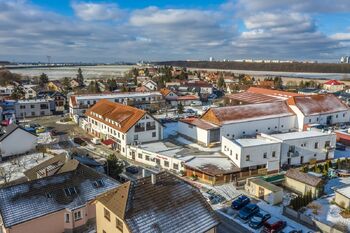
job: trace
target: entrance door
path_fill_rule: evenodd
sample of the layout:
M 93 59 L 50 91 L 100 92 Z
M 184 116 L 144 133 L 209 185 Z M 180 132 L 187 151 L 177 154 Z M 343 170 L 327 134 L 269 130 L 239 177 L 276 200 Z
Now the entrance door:
M 260 187 L 259 186 L 258 195 L 260 199 L 263 199 L 264 197 L 264 188 Z
M 300 164 L 303 164 L 304 161 L 303 160 L 304 157 L 302 155 L 300 158 Z

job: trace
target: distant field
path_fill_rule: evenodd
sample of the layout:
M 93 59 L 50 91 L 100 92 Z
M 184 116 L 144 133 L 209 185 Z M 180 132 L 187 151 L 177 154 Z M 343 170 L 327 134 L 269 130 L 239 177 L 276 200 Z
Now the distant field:
M 35 77 L 33 76 L 38 76 L 42 73 L 46 73 L 50 79 L 60 79 L 66 77 L 75 78 L 79 67 L 75 66 L 73 67 L 63 67 L 41 68 L 35 68 L 13 69 L 9 69 L 11 72 L 20 74 L 24 76 Z M 121 77 L 124 73 L 132 68 L 132 66 L 122 65 L 107 65 L 103 66 L 83 66 L 81 67 L 83 74 L 86 79 L 106 78 Z

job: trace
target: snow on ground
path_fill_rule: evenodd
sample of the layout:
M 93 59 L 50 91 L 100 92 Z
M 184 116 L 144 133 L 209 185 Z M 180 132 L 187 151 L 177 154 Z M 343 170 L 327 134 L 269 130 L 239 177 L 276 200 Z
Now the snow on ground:
M 212 152 L 219 152 L 221 148 L 219 147 L 221 146 L 210 148 L 203 147 L 198 144 L 188 140 L 180 136 L 174 139 L 176 140 L 176 141 L 184 145 L 186 145 L 197 149 L 201 151 Z
M 165 139 L 169 137 L 170 135 L 174 135 L 173 136 L 177 134 L 178 128 L 178 122 L 173 122 L 169 123 L 165 123 L 164 126 L 165 124 L 164 133 L 164 137 Z
M 271 216 L 272 216 L 287 222 L 287 225 L 292 227 L 298 230 L 302 230 L 303 232 L 307 232 L 311 231 L 310 229 L 294 221 L 283 215 L 282 214 L 282 210 L 283 206 L 282 205 L 276 206 L 278 205 L 271 205 L 263 201 L 261 201 L 256 204 L 261 208 L 261 209 L 271 214 Z
M 341 209 L 341 208 L 336 205 L 330 204 L 331 200 L 332 201 L 333 197 L 329 197 L 325 198 L 321 198 L 316 200 L 311 203 L 314 205 L 320 206 L 317 214 L 314 214 L 312 209 L 308 208 L 305 213 L 305 214 L 313 217 L 321 222 L 327 223 L 332 225 L 333 224 L 342 223 L 346 225 L 350 232 L 350 219 L 346 219 L 344 218 L 340 215 Z
M 334 159 L 348 157 L 350 157 L 350 148 L 345 148 L 347 149 L 343 151 L 341 150 L 335 150 L 334 155 Z
M 349 185 L 350 183 L 350 177 L 338 177 L 336 178 L 330 179 L 325 186 L 324 190 L 327 195 L 335 194 L 333 188 L 338 187 L 340 187 L 344 185 Z
M 8 181 L 12 181 L 20 178 L 24 176 L 23 172 L 47 160 L 53 157 L 52 155 L 46 153 L 44 158 L 42 153 L 32 153 L 34 154 L 24 155 L 19 157 L 15 159 L 10 160 L 0 163 L 0 170 L 5 173 L 8 180 Z M 0 176 L 0 184 L 4 183 L 4 179 Z
M 38 143 L 41 144 L 47 144 L 56 143 L 57 141 L 57 139 L 56 139 L 52 137 L 51 138 L 50 132 L 44 132 L 46 133 L 42 133 L 38 134 Z

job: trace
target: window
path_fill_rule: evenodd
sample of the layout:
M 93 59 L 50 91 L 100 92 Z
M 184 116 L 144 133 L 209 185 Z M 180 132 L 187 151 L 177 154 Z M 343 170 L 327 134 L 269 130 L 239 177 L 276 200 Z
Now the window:
M 25 109 L 27 107 L 24 105 L 20 105 L 20 109 Z
M 179 167 L 177 163 L 176 165 L 174 162 L 173 167 L 173 169 L 178 170 Z
M 138 140 L 138 135 L 136 135 L 138 134 L 134 135 L 134 140 Z
M 81 212 L 82 211 L 76 211 L 78 212 L 74 212 L 74 220 L 77 221 L 81 219 L 82 219 Z
M 31 112 L 31 116 L 35 116 L 35 112 Z
M 152 132 L 152 137 L 156 137 L 156 132 Z
M 117 218 L 116 219 L 116 228 L 122 232 L 123 232 L 123 222 L 121 221 Z
M 314 157 L 317 157 L 317 154 L 315 152 Z
M 318 142 L 315 142 L 314 148 L 317 149 L 319 145 Z
M 336 118 L 338 118 L 338 114 L 336 114 Z
M 124 133 L 122 136 L 122 140 L 124 140 Z
M 267 157 L 267 152 L 264 152 L 263 157 L 265 160 Z
M 40 109 L 48 109 L 48 105 L 46 104 L 40 104 Z
M 345 117 L 345 115 L 347 114 L 343 113 L 343 117 Z
M 95 188 L 99 188 L 104 186 L 104 184 L 103 180 L 100 179 L 95 181 L 94 180 L 93 185 Z
M 236 152 L 235 157 L 237 161 L 238 159 L 238 154 Z
M 272 155 L 273 158 L 276 157 L 276 151 L 274 151 L 273 150 Z
M 105 207 L 104 209 L 104 216 L 109 222 L 110 220 L 110 213 Z
M 246 161 L 250 161 L 250 155 L 246 155 Z
M 270 130 L 270 127 L 268 127 L 268 130 Z
M 245 131 L 243 131 L 243 134 L 245 134 Z
M 258 132 L 258 129 L 256 129 L 256 132 Z
M 71 187 L 69 188 L 65 188 L 64 191 L 66 196 L 71 196 L 77 193 L 75 187 Z
M 147 162 L 148 160 L 149 162 L 150 158 L 147 154 L 145 158 Z
M 34 105 L 30 105 L 31 110 L 32 109 L 36 107 Z
M 164 161 L 164 165 L 165 167 L 169 167 L 169 162 L 168 161 Z
M 65 223 L 69 223 L 70 221 L 70 215 L 69 214 L 65 214 Z
M 311 119 L 309 119 L 309 123 L 311 123 Z
M 141 157 L 143 157 L 141 153 L 138 153 L 138 158 L 141 159 L 143 158 Z
M 281 125 L 282 129 L 284 126 L 285 125 Z

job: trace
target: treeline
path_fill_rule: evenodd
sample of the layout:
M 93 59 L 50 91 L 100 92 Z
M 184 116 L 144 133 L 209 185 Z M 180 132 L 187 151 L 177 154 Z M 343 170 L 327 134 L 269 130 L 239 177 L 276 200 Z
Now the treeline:
M 321 63 L 302 63 L 298 62 L 290 63 L 261 63 L 239 62 L 222 62 L 216 61 L 212 62 L 206 61 L 168 61 L 164 62 L 157 62 L 156 65 L 163 65 L 183 67 L 191 68 L 214 69 L 241 70 L 264 71 L 290 72 L 300 72 L 323 73 L 350 73 L 350 64 Z

